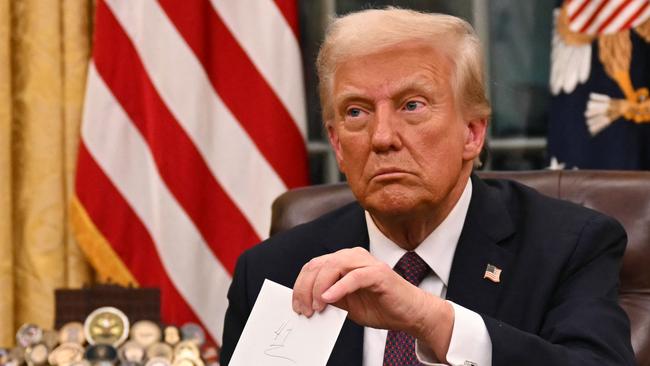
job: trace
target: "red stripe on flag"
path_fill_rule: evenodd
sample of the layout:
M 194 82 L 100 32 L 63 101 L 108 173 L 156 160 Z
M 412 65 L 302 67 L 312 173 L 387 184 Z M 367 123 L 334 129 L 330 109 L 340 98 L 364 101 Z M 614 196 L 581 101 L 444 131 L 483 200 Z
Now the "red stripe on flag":
M 98 72 L 130 118 L 147 142 L 154 158 L 161 176 L 167 186 L 197 227 L 211 249 L 229 272 L 233 272 L 236 260 L 240 253 L 260 240 L 249 223 L 217 182 L 194 144 L 169 111 L 155 89 L 130 40 L 104 2 L 100 0 L 97 7 L 97 16 L 93 58 Z
M 300 40 L 299 33 L 298 12 L 297 5 L 297 0 L 274 0 L 276 5 L 280 10 L 288 24 L 291 28 L 295 35 L 297 40 Z
M 597 32 L 598 33 L 599 33 L 603 30 L 631 3 L 631 0 L 626 0 L 617 7 L 602 24 L 598 27 Z
M 570 21 L 574 21 L 582 12 L 588 6 L 591 1 L 592 0 L 585 0 L 580 6 L 574 13 L 570 15 Z
M 292 118 L 273 90 L 264 79 L 207 0 L 195 1 L 192 7 L 176 0 L 161 0 L 160 3 L 165 12 L 200 61 L 207 73 L 214 88 L 273 168 L 289 189 L 307 184 L 307 155 L 304 141 Z M 287 70 L 287 72 L 300 72 L 297 70 Z
M 152 239 L 149 233 L 136 214 L 97 164 L 82 141 L 79 146 L 78 163 L 76 178 L 76 194 L 97 228 L 111 245 L 114 250 L 142 287 L 157 287 L 161 289 L 161 311 L 164 322 L 179 325 L 187 322 L 199 322 L 198 318 L 179 293 L 165 271 Z M 109 210 L 106 206 L 106 201 L 112 203 Z
M 608 2 L 607 0 L 603 0 L 599 5 L 596 10 L 592 13 L 590 17 L 580 30 L 581 33 L 585 32 L 593 22 L 599 14 L 601 10 L 605 7 Z
M 647 9 L 650 4 L 650 2 L 645 2 L 626 22 L 620 29 L 622 30 L 627 29 L 631 26 L 634 21 Z

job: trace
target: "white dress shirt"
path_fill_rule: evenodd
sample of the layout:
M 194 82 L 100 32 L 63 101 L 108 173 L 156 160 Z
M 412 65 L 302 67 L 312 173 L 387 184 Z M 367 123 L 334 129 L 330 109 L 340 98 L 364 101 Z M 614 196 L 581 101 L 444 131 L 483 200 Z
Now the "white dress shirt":
M 431 268 L 432 272 L 423 279 L 419 286 L 423 290 L 438 296 L 445 298 L 453 258 L 469 206 L 472 193 L 472 184 L 469 180 L 460 198 L 444 221 L 414 250 Z M 452 365 L 467 365 L 490 366 L 492 357 L 492 346 L 490 337 L 484 322 L 480 315 L 459 305 L 449 301 L 454 310 L 455 316 L 451 339 L 447 357 L 448 362 Z M 377 227 L 367 211 L 366 218 L 369 240 L 370 253 L 377 259 L 386 263 L 393 268 L 406 251 L 386 237 Z M 363 366 L 382 366 L 387 330 L 364 327 Z M 428 365 L 440 365 L 430 349 L 420 345 L 416 340 L 416 354 L 421 363 Z

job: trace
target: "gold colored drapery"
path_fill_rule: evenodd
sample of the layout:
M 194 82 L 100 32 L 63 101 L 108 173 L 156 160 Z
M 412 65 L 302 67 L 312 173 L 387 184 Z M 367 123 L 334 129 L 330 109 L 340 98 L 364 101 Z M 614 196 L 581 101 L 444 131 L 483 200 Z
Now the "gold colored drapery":
M 73 184 L 85 81 L 91 45 L 92 0 L 0 0 L 0 347 L 13 345 L 16 328 L 27 321 L 51 329 L 54 319 L 54 289 L 64 287 L 78 287 L 92 279 L 92 273 L 70 232 L 68 221 L 68 210 Z

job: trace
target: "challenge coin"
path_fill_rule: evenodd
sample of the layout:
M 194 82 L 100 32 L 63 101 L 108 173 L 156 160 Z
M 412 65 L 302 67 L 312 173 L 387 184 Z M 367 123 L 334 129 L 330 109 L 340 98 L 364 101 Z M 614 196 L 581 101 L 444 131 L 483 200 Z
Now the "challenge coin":
M 129 323 L 128 319 L 124 313 L 115 307 L 102 307 L 93 311 L 86 319 L 84 326 L 84 333 L 87 341 L 92 345 L 101 344 L 109 345 L 116 347 L 123 343 L 127 339 L 129 332 Z
M 164 341 L 169 344 L 173 346 L 177 344 L 180 340 L 180 332 L 178 328 L 174 326 L 166 326 L 164 330 Z
M 180 330 L 181 330 L 182 337 L 184 341 L 189 340 L 193 341 L 199 346 L 203 345 L 205 341 L 205 333 L 200 325 L 191 322 L 183 325 Z
M 47 347 L 44 343 L 38 343 L 26 348 L 25 353 L 25 359 L 26 363 L 30 366 L 34 366 L 45 365 L 48 360 L 49 351 Z
M 9 359 L 12 360 L 19 365 L 24 363 L 25 359 L 25 349 L 19 346 L 16 346 L 9 351 Z
M 4 365 L 9 362 L 10 358 L 10 354 L 8 349 L 4 348 L 0 348 L 0 365 Z
M 69 322 L 62 326 L 59 331 L 59 339 L 60 343 L 77 343 L 81 345 L 85 344 L 86 338 L 84 332 L 84 325 L 80 322 Z
M 205 366 L 202 360 L 200 359 L 181 358 L 181 359 L 175 359 L 172 365 L 175 366 Z
M 72 342 L 68 342 L 66 343 L 62 343 L 51 352 L 48 358 L 48 360 L 51 365 L 68 366 L 79 361 L 83 360 L 84 352 L 84 348 L 80 344 Z
M 69 366 L 91 366 L 90 362 L 88 360 L 84 359 L 82 359 L 82 360 L 71 363 Z
M 101 361 L 107 361 L 113 363 L 118 359 L 117 350 L 113 346 L 106 344 L 95 344 L 97 345 L 92 345 L 87 348 L 83 357 L 92 363 L 90 364 L 94 364 Z
M 151 359 L 150 359 L 146 362 L 145 366 L 171 366 L 171 365 L 170 361 L 164 358 L 160 357 L 156 357 Z
M 137 364 L 142 363 L 145 357 L 145 350 L 140 344 L 135 341 L 131 340 L 123 344 L 118 350 L 118 356 L 121 362 L 131 364 Z
M 151 321 L 147 320 L 142 320 L 135 322 L 131 328 L 130 335 L 131 333 L 131 339 L 140 344 L 143 348 L 147 348 L 153 344 L 160 341 L 162 332 L 159 326 L 155 323 Z
M 53 330 L 44 330 L 43 333 L 42 338 L 42 342 L 47 346 L 49 350 L 53 350 L 59 343 L 59 337 L 58 332 L 57 332 Z
M 16 334 L 16 339 L 18 344 L 24 348 L 26 348 L 41 341 L 43 333 L 42 329 L 36 325 L 32 324 L 23 324 L 19 329 Z
M 174 348 L 174 359 L 190 358 L 191 359 L 200 359 L 200 354 L 199 349 L 195 342 L 190 340 L 186 340 L 188 341 L 183 341 L 177 344 Z
M 165 343 L 159 342 L 152 345 L 147 349 L 146 354 L 148 359 L 157 358 L 161 357 L 166 359 L 171 362 L 174 356 L 174 352 L 172 347 Z

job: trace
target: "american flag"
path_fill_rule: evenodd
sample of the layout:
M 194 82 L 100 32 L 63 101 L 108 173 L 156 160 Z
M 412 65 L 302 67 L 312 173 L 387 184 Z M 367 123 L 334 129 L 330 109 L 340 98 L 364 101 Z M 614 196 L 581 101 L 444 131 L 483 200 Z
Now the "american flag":
M 98 0 L 96 8 L 93 53 L 88 75 L 74 198 L 70 217 L 78 240 L 101 277 L 118 283 L 161 288 L 163 321 L 172 323 L 200 322 L 212 338 L 220 344 L 227 301 L 226 295 L 237 256 L 269 234 L 271 200 L 288 189 L 307 184 L 307 162 L 305 145 L 306 119 L 295 0 L 137 0 Z
M 566 4 L 570 30 L 577 33 L 582 33 L 590 35 L 607 34 L 615 33 L 636 26 L 646 19 L 650 14 L 650 0 L 569 0 Z
M 501 269 L 491 264 L 488 264 L 485 271 L 483 279 L 487 279 L 486 278 L 492 281 L 492 282 L 499 283 L 500 281 Z

